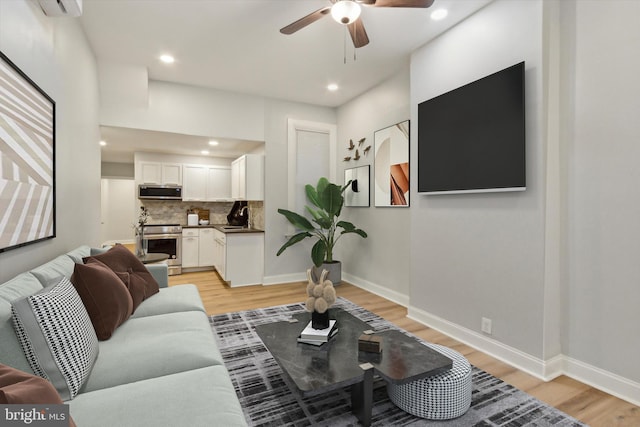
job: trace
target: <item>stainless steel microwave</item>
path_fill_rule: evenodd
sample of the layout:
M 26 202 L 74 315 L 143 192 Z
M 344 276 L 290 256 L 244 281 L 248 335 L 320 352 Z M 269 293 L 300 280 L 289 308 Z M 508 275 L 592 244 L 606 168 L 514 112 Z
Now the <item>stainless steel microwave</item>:
M 146 199 L 169 200 L 182 200 L 182 186 L 156 185 L 146 185 L 139 185 L 138 194 L 138 199 Z

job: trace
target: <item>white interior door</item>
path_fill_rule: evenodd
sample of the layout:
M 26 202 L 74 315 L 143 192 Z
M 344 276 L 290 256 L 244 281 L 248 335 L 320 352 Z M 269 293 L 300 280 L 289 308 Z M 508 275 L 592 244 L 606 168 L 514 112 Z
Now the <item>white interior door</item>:
M 102 243 L 128 243 L 134 241 L 134 232 L 132 226 L 137 220 L 135 197 L 135 183 L 133 179 L 101 179 L 101 186 L 102 192 L 101 196 L 102 204 L 101 208 L 102 216 Z
M 336 125 L 303 121 L 289 120 L 288 142 L 289 152 L 289 160 L 288 164 L 289 178 L 288 203 L 289 209 L 298 213 L 305 212 L 304 207 L 307 203 L 306 194 L 304 188 L 306 184 L 315 185 L 320 177 L 327 177 L 331 182 L 335 182 L 336 168 Z

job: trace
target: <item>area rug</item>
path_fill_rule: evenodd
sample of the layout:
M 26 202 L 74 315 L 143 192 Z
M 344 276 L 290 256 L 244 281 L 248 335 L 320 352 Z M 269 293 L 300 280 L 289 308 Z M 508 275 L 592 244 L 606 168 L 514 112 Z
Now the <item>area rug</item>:
M 256 333 L 254 327 L 259 324 L 289 319 L 292 314 L 304 311 L 303 304 L 293 304 L 212 316 L 210 321 L 224 360 L 242 407 L 248 424 L 254 426 L 358 426 L 358 420 L 351 412 L 350 387 L 324 395 L 311 398 L 302 398 L 290 390 L 283 379 L 283 373 Z M 372 418 L 372 426 L 444 426 L 448 427 L 535 426 L 585 426 L 577 420 L 521 391 L 480 369 L 473 367 L 473 391 L 471 408 L 464 416 L 448 421 L 430 421 L 415 417 L 397 408 L 388 398 L 384 381 L 376 379 L 374 386 L 374 400 Z M 342 308 L 367 323 L 376 331 L 395 329 L 408 334 L 382 318 L 343 298 L 339 298 L 335 306 Z

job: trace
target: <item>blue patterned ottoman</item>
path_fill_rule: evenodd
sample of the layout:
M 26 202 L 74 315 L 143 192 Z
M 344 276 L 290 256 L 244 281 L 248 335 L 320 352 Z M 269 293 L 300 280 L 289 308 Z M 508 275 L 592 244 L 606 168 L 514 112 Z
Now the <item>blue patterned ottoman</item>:
M 388 384 L 387 389 L 390 400 L 401 409 L 415 416 L 433 420 L 447 420 L 462 416 L 469 408 L 471 403 L 472 381 L 472 373 L 471 366 L 467 359 L 456 351 L 436 344 L 427 344 L 432 348 L 453 360 L 452 368 L 446 372 L 419 380 L 403 384 Z

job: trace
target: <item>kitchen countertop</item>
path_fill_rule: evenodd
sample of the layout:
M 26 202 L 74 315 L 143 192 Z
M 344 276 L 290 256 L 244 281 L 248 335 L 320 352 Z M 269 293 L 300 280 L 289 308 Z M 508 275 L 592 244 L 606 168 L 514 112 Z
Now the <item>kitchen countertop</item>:
M 222 232 L 227 233 L 231 233 L 235 234 L 240 233 L 264 233 L 264 230 L 257 229 L 253 228 L 224 228 L 227 224 L 210 224 L 208 225 L 198 225 L 194 226 L 184 225 L 181 227 L 184 229 L 190 228 L 189 229 L 197 228 L 195 229 L 206 228 L 214 228 Z

